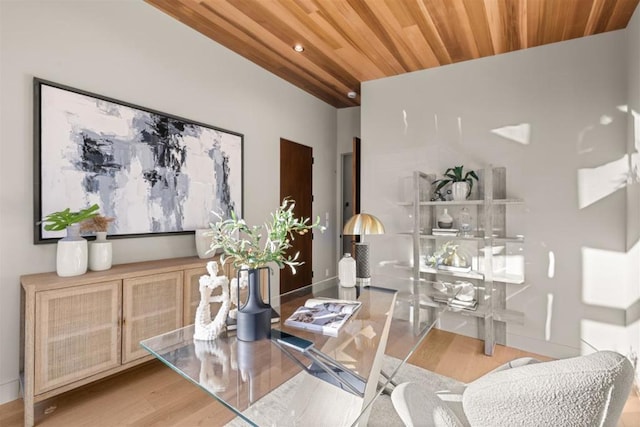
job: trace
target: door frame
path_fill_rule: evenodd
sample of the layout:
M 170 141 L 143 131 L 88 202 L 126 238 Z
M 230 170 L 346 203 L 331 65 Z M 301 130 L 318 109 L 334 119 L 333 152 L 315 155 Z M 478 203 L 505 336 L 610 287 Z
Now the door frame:
M 337 248 L 338 260 L 343 256 L 343 235 L 342 231 L 343 225 L 347 219 L 343 218 L 343 209 L 342 205 L 344 194 L 343 190 L 344 186 L 344 158 L 348 155 L 352 155 L 352 197 L 353 215 L 361 213 L 361 192 L 360 183 L 361 161 L 361 139 L 358 137 L 353 137 L 352 142 L 352 152 L 340 153 L 338 161 L 339 161 L 340 180 L 337 184 L 339 188 L 339 200 L 337 201 L 338 209 L 339 226 L 337 240 Z M 360 236 L 354 236 L 353 242 L 360 242 Z

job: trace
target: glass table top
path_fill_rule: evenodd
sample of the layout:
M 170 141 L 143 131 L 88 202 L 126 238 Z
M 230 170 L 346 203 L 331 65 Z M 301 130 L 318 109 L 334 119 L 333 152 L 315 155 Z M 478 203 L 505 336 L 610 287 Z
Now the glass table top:
M 353 425 L 366 420 L 368 409 L 397 371 L 422 341 L 435 322 L 433 307 L 425 307 L 411 279 L 383 277 L 373 279 L 369 287 L 342 288 L 334 277 L 280 296 L 280 301 L 272 305 L 280 314 L 281 321 L 271 324 L 274 328 L 313 342 L 315 348 L 324 356 L 348 376 L 362 381 L 355 392 L 336 380 L 333 372 L 326 375 L 318 371 L 314 359 L 294 350 L 284 352 L 282 346 L 269 339 L 250 342 L 239 341 L 231 330 L 212 341 L 193 341 L 194 325 L 190 325 L 143 341 L 140 345 L 176 372 L 206 392 L 237 415 L 236 424 L 244 425 L 300 425 L 319 417 L 334 425 Z M 283 325 L 285 320 L 310 297 L 324 297 L 361 301 L 362 305 L 340 330 L 337 338 Z M 380 376 L 382 353 L 400 360 L 393 370 Z

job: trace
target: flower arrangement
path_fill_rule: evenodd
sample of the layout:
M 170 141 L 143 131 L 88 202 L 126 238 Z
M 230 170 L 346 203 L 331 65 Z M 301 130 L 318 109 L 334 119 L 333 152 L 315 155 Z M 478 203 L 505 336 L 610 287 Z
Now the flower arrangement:
M 299 252 L 293 256 L 285 254 L 286 250 L 292 247 L 291 242 L 297 234 L 302 236 L 317 226 L 323 232 L 325 227 L 319 227 L 319 216 L 314 224 L 309 224 L 310 218 L 295 218 L 293 212 L 295 201 L 286 197 L 279 208 L 271 214 L 271 222 L 266 222 L 261 226 L 248 226 L 243 219 L 239 219 L 233 211 L 230 218 L 224 220 L 221 215 L 214 213 L 220 220 L 211 225 L 212 235 L 211 252 L 220 249 L 224 252 L 220 259 L 223 264 L 230 258 L 236 268 L 246 268 L 253 269 L 265 266 L 271 262 L 275 262 L 280 269 L 289 266 L 295 275 L 295 267 L 304 263 L 298 260 Z
M 115 220 L 115 218 L 107 217 L 97 214 L 97 215 L 85 220 L 81 222 L 80 227 L 81 232 L 107 232 L 109 224 Z
M 98 215 L 99 207 L 97 203 L 87 208 L 72 212 L 69 207 L 62 211 L 54 212 L 46 216 L 41 222 L 45 224 L 44 229 L 47 231 L 60 231 L 64 230 L 69 226 L 92 218 Z

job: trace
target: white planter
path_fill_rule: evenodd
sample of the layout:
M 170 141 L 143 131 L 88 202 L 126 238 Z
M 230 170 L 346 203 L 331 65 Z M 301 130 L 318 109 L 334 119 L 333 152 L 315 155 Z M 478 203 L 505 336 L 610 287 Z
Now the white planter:
M 89 244 L 89 269 L 93 271 L 101 271 L 110 269 L 112 266 L 112 243 L 106 240 L 106 232 L 96 232 L 96 240 Z
M 462 201 L 466 200 L 469 192 L 469 184 L 464 181 L 460 182 L 455 182 L 451 184 L 452 197 L 454 201 Z
M 200 259 L 204 259 L 211 258 L 215 255 L 215 251 L 208 252 L 211 246 L 212 240 L 212 230 L 208 228 L 204 229 L 195 229 L 195 241 L 197 253 Z
M 88 252 L 87 241 L 79 235 L 79 224 L 75 224 L 67 228 L 67 236 L 58 241 L 57 245 L 56 266 L 56 271 L 59 277 L 70 277 L 84 274 L 87 270 L 88 260 Z

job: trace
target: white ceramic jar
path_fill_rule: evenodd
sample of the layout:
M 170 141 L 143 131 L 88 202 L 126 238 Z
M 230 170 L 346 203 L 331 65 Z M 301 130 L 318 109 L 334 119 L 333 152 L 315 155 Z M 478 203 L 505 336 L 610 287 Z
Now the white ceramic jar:
M 67 236 L 58 241 L 57 245 L 56 264 L 56 271 L 59 277 L 68 277 L 81 275 L 86 273 L 88 264 L 88 248 L 86 239 L 82 238 L 79 231 L 79 224 L 73 224 L 67 227 Z
M 338 272 L 339 282 L 341 286 L 348 287 L 354 287 L 356 284 L 356 262 L 354 258 L 352 258 L 350 253 L 345 253 L 338 265 Z
M 89 269 L 93 271 L 101 271 L 110 269 L 112 266 L 112 243 L 106 240 L 107 232 L 96 232 L 96 240 L 89 244 Z
M 195 229 L 195 238 L 196 250 L 199 258 L 204 259 L 212 258 L 215 254 L 215 251 L 210 251 L 212 241 L 213 237 L 213 231 L 209 227 L 204 229 Z

